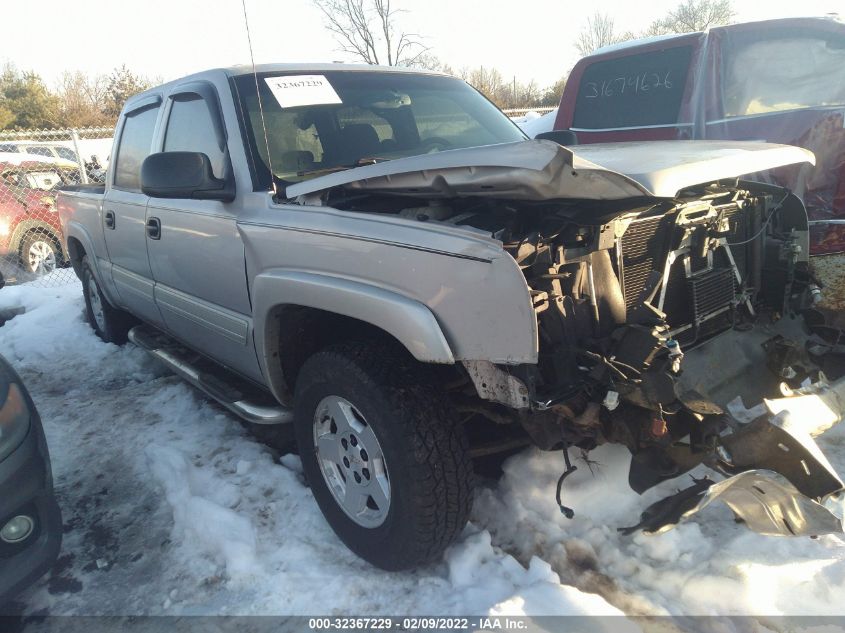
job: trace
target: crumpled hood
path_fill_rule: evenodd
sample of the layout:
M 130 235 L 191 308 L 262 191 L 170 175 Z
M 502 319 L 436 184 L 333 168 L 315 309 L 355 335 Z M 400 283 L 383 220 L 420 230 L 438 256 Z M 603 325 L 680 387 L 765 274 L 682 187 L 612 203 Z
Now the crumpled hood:
M 666 141 L 614 143 L 564 147 L 547 140 L 527 140 L 519 142 L 445 151 L 392 160 L 322 176 L 286 188 L 288 199 L 320 193 L 333 187 L 427 197 L 487 196 L 523 200 L 569 199 L 615 200 L 636 197 L 673 198 L 681 189 L 721 179 L 737 177 L 791 164 L 816 161 L 812 152 L 797 147 L 756 142 L 704 141 Z

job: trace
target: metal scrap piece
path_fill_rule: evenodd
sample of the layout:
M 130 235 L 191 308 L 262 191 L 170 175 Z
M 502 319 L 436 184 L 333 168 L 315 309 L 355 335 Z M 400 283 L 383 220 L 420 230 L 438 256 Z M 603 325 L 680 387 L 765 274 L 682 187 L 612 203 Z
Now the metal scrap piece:
M 640 528 L 647 533 L 659 534 L 672 528 L 681 521 L 697 513 L 718 499 L 724 503 L 754 531 L 764 535 L 785 536 L 813 536 L 825 534 L 842 533 L 842 520 L 823 505 L 803 495 L 783 476 L 773 472 L 761 470 L 750 470 L 716 483 L 707 479 L 697 480 L 695 485 L 660 501 L 645 510 L 638 525 L 620 530 L 627 535 Z
M 492 362 L 480 360 L 463 360 L 463 364 L 479 395 L 483 399 L 503 404 L 518 409 L 526 409 L 529 405 L 529 390 L 521 380 L 497 367 Z

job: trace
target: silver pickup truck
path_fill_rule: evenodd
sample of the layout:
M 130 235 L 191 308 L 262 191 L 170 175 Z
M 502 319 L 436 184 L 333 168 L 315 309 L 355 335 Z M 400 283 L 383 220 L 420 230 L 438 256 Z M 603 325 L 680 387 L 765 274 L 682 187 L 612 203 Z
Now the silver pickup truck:
M 664 142 L 580 146 L 564 131 L 531 141 L 480 93 L 453 77 L 398 69 L 333 65 L 278 65 L 210 70 L 132 96 L 123 108 L 105 189 L 81 186 L 59 193 L 58 204 L 67 250 L 82 284 L 89 322 L 102 340 L 119 343 L 129 338 L 249 424 L 292 430 L 313 495 L 337 535 L 358 555 L 384 569 L 405 569 L 433 560 L 459 535 L 471 512 L 474 456 L 529 444 L 562 454 L 557 503 L 568 518 L 564 481 L 579 457 L 602 442 L 621 442 L 632 451 L 630 484 L 637 493 L 703 466 L 719 476 L 695 476 L 692 486 L 651 506 L 627 528 L 659 533 L 719 499 L 750 527 L 763 534 L 808 536 L 841 531 L 841 481 L 811 437 L 839 420 L 845 384 L 829 380 L 823 370 L 840 343 L 813 305 L 819 292 L 808 264 L 807 218 L 802 202 L 787 190 L 744 179 L 743 174 L 814 161 L 805 149 L 760 143 Z

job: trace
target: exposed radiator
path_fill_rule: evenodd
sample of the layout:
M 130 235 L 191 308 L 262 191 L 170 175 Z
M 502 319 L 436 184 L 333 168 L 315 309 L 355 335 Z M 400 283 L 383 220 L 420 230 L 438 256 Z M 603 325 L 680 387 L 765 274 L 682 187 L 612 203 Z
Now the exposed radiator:
M 620 242 L 620 246 L 622 253 L 622 280 L 623 292 L 627 309 L 631 310 L 637 303 L 650 275 L 656 269 L 654 257 L 658 257 L 665 251 L 665 241 L 666 231 L 670 230 L 673 224 L 671 218 L 667 216 L 657 216 L 648 218 L 634 220 L 629 226 Z
M 684 331 L 681 341 L 708 335 L 730 326 L 730 311 L 738 290 L 735 277 L 724 249 L 717 249 L 713 258 L 713 269 L 703 270 L 703 261 L 692 259 L 693 276 L 687 278 L 682 257 L 671 268 L 663 310 L 673 331 Z M 621 279 L 626 307 L 629 311 L 641 301 L 649 279 L 656 272 L 662 275 L 665 258 L 670 247 L 671 233 L 674 229 L 674 215 L 667 215 L 634 220 L 618 243 Z M 730 241 L 743 241 L 746 231 L 742 213 L 732 210 L 727 215 L 731 224 Z M 746 252 L 744 247 L 731 247 L 740 274 L 744 276 L 746 268 Z
M 736 298 L 736 279 L 731 268 L 714 268 L 714 269 L 694 276 L 686 280 L 691 301 L 693 324 L 699 326 L 703 321 L 729 309 Z

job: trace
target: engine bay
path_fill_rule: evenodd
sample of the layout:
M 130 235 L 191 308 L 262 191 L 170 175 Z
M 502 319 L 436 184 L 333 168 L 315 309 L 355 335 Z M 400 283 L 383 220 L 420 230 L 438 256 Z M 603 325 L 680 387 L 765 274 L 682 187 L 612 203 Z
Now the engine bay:
M 498 240 L 525 276 L 538 324 L 539 352 L 537 364 L 510 366 L 463 362 L 470 379 L 450 386 L 458 412 L 497 424 L 519 426 L 540 450 L 562 450 L 566 467 L 557 486 L 557 502 L 566 517 L 574 513 L 562 501 L 562 483 L 574 469 L 569 450 L 588 451 L 604 442 L 623 443 L 632 453 L 629 483 L 638 494 L 704 464 L 728 480 L 694 479 L 694 485 L 652 506 L 630 530 L 663 531 L 718 498 L 758 532 L 783 535 L 812 534 L 841 530 L 841 522 L 818 503 L 842 490 L 842 483 L 821 457 L 808 433 L 785 429 L 781 414 L 796 404 L 795 394 L 837 398 L 845 383 L 829 384 L 822 368 L 824 321 L 812 307 L 820 292 L 807 259 L 807 220 L 802 202 L 785 189 L 732 179 L 682 191 L 673 199 L 510 201 L 491 197 L 435 198 L 366 194 L 328 202 L 337 208 L 398 216 L 411 221 L 439 223 L 481 232 Z M 746 424 L 739 421 L 745 405 L 764 401 L 774 408 Z
M 654 412 L 669 409 L 676 398 L 674 385 L 681 372 L 684 354 L 726 330 L 752 327 L 758 319 L 797 313 L 808 305 L 817 289 L 810 274 L 802 244 L 807 230 L 803 207 L 788 191 L 734 180 L 686 191 L 673 200 L 638 199 L 614 201 L 511 201 L 492 198 L 421 199 L 402 196 L 367 194 L 330 202 L 334 207 L 370 213 L 390 213 L 409 220 L 450 225 L 482 232 L 500 241 L 523 273 L 531 295 L 539 332 L 539 363 L 505 369 L 528 385 L 535 414 L 552 408 L 573 420 L 583 414 L 587 403 L 626 402 Z M 573 424 L 572 444 L 583 440 L 584 424 Z

